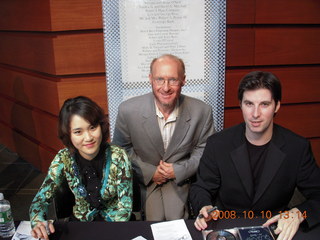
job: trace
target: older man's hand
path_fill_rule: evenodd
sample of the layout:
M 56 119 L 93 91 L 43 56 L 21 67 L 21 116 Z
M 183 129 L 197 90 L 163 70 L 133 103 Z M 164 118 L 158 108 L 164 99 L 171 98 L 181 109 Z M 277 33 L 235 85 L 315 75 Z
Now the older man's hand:
M 175 177 L 175 175 L 173 165 L 172 163 L 167 163 L 163 161 L 160 161 L 159 167 L 160 167 L 159 171 L 165 178 L 170 179 L 174 179 Z
M 155 182 L 158 185 L 160 185 L 168 181 L 168 179 L 163 176 L 160 172 L 160 166 L 159 164 L 154 174 L 152 179 L 154 183 Z

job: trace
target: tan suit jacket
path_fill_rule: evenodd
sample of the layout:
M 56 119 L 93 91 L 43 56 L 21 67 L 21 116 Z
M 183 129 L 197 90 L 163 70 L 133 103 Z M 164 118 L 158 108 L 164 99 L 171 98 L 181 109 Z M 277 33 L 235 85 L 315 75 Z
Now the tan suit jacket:
M 141 182 L 147 193 L 151 193 L 156 186 L 152 179 L 160 160 L 173 164 L 176 179 L 169 181 L 165 191 L 175 191 L 181 198 L 182 204 L 186 204 L 188 195 L 189 185 L 188 179 L 195 174 L 206 143 L 207 138 L 214 133 L 212 111 L 211 107 L 199 100 L 187 96 L 181 95 L 179 101 L 179 115 L 176 124 L 175 130 L 166 152 L 165 152 L 156 114 L 154 97 L 152 93 L 144 95 L 127 100 L 120 105 L 116 122 L 113 141 L 114 144 L 118 144 L 126 149 L 133 163 L 133 167 Z

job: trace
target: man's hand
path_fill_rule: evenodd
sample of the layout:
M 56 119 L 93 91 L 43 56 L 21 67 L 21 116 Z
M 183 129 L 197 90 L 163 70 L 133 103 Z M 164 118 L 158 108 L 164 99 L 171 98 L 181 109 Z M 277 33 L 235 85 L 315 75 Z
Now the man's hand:
M 159 167 L 160 167 L 160 168 L 159 172 L 167 179 L 174 179 L 175 177 L 175 175 L 173 165 L 174 164 L 170 163 L 163 162 L 161 159 Z
M 154 174 L 152 179 L 154 183 L 155 182 L 158 185 L 160 185 L 166 182 L 167 180 L 160 172 L 160 166 L 159 164 Z
M 300 224 L 304 219 L 303 215 L 302 214 L 299 209 L 295 208 L 294 208 L 289 211 L 279 214 L 271 218 L 266 222 L 262 225 L 264 226 L 268 226 L 273 223 L 278 222 L 278 225 L 274 232 L 278 235 L 278 236 L 277 240 L 291 240 L 294 236 L 298 229 Z
M 219 210 L 216 210 L 208 214 L 208 210 L 212 208 L 212 207 L 213 206 L 210 205 L 202 207 L 197 218 L 196 219 L 194 223 L 194 226 L 200 231 L 206 229 L 208 225 L 207 225 L 206 221 L 207 222 L 213 219 L 213 220 L 217 220 L 217 219 L 219 215 Z M 201 219 L 199 216 L 201 213 L 203 216 Z
M 49 239 L 48 235 L 55 232 L 54 225 L 53 227 L 52 221 L 43 221 L 45 222 L 40 222 L 32 229 L 31 234 L 34 237 L 32 238 L 40 239 L 40 238 L 42 239 L 49 240 Z

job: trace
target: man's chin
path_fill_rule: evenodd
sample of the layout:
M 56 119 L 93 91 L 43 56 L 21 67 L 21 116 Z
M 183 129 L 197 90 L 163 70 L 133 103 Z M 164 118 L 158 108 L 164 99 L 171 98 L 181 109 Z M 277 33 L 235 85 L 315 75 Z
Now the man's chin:
M 160 102 L 161 105 L 166 108 L 170 108 L 175 106 L 174 102 Z
M 175 106 L 175 101 L 173 100 L 166 100 L 158 99 L 157 103 L 158 102 L 161 106 L 168 108 L 169 106 L 169 108 L 173 106 Z

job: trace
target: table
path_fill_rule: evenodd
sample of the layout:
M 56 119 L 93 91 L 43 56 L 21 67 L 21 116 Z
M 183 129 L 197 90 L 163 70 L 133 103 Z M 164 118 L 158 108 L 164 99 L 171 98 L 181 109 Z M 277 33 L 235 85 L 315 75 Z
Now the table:
M 140 221 L 131 221 L 129 222 L 88 222 L 85 223 L 81 222 L 56 222 L 55 224 L 56 232 L 50 236 L 50 240 L 65 240 L 104 239 L 127 240 L 132 239 L 138 236 L 142 236 L 148 240 L 153 240 L 153 237 L 150 225 L 156 222 Z M 208 229 L 225 229 L 237 227 L 258 226 L 265 222 L 265 219 L 256 218 L 252 219 L 221 219 L 221 220 L 209 223 Z M 300 229 L 293 240 L 315 240 L 320 238 L 320 224 L 317 227 L 308 232 L 302 232 Z M 193 224 L 194 220 L 187 220 L 185 221 L 193 240 L 202 240 L 202 234 L 194 228 Z

